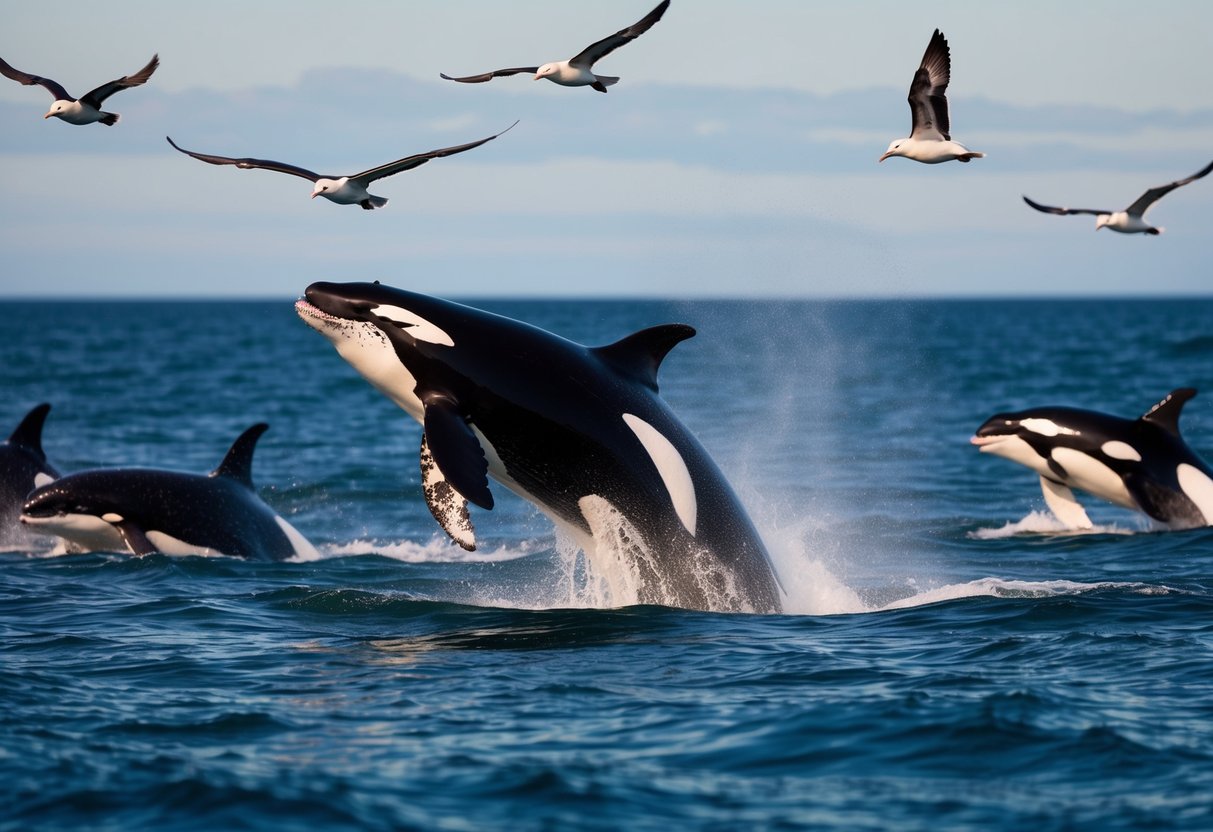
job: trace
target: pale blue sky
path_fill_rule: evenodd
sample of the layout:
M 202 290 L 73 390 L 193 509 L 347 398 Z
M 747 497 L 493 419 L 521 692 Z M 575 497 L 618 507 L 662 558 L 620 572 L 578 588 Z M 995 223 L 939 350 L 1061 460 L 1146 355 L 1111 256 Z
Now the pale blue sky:
M 1208 49 L 1213 5 L 1195 0 L 1150 3 L 934 3 L 675 0 L 663 21 L 598 67 L 624 79 L 607 95 L 514 77 L 469 87 L 436 77 L 563 58 L 647 13 L 651 0 L 606 3 L 476 2 L 470 1 L 117 3 L 5 3 L 0 56 L 19 68 L 53 77 L 75 94 L 140 67 L 157 50 L 164 63 L 147 87 L 116 94 L 106 105 L 124 116 L 118 127 L 75 127 L 41 118 L 51 99 L 43 90 L 0 79 L 1 245 L 0 296 L 296 295 L 313 279 L 372 279 L 444 295 L 770 295 L 845 296 L 1208 293 L 1213 177 L 1170 194 L 1149 215 L 1168 231 L 1157 239 L 1095 231 L 1092 217 L 1047 217 L 1023 206 L 1021 193 L 1052 204 L 1121 209 L 1147 188 L 1192 173 L 1213 158 L 1213 57 Z M 279 159 L 326 172 L 355 172 L 407 154 L 494 134 L 517 118 L 520 125 L 496 143 L 375 183 L 391 204 L 375 212 L 308 199 L 310 184 L 290 176 L 204 165 L 171 151 L 163 136 L 203 152 Z M 905 91 L 934 27 L 939 26 L 952 44 L 952 136 L 989 157 L 966 165 L 925 166 L 899 159 L 875 164 L 888 142 L 909 131 Z

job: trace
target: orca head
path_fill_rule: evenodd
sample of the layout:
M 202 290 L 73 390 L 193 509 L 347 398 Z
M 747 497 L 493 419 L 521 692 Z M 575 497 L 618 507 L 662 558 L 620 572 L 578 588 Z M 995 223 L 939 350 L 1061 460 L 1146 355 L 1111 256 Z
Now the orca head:
M 417 392 L 417 380 L 407 365 L 415 353 L 442 360 L 442 353 L 456 345 L 449 331 L 451 310 L 462 307 L 432 298 L 375 283 L 313 283 L 296 304 L 296 311 L 304 321 L 330 340 L 340 355 L 374 386 L 418 420 L 422 420 L 424 409 Z
M 434 298 L 393 288 L 379 283 L 354 283 L 340 284 L 320 282 L 311 285 L 305 292 L 305 302 L 326 314 L 350 322 L 371 323 L 390 333 L 400 332 L 416 343 L 454 347 L 454 339 L 433 319 L 436 314 L 442 314 L 444 306 L 452 306 Z
M 1067 408 L 1054 407 L 996 414 L 985 421 L 970 440 L 980 452 L 1002 457 L 1026 466 L 1045 475 L 1048 471 L 1048 460 L 1052 447 L 1064 441 L 1071 441 L 1084 435 L 1084 430 L 1077 416 L 1083 412 Z
M 55 535 L 93 550 L 112 551 L 124 551 L 126 546 L 116 526 L 128 520 L 120 506 L 131 504 L 115 487 L 115 483 L 102 471 L 86 471 L 66 476 L 34 490 L 28 495 L 22 509 L 20 522 L 31 531 L 42 534 Z

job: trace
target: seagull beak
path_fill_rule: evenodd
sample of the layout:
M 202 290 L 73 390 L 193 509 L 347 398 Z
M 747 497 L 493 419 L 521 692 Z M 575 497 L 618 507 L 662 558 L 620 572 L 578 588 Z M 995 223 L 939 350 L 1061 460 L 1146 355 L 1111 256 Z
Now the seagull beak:
M 312 199 L 316 198 L 319 194 L 319 192 L 314 192 L 310 195 Z
M 49 118 L 52 117 L 53 113 L 49 113 L 48 111 L 48 113 L 44 115 L 44 120 Z
M 882 163 L 885 159 L 889 158 L 892 154 L 891 152 L 886 152 L 880 156 L 877 163 Z

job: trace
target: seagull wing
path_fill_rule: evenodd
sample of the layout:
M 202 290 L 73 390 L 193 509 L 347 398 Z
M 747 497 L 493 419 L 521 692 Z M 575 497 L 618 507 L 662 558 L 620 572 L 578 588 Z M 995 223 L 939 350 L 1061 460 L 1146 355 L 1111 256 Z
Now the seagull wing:
M 478 75 L 459 77 L 453 77 L 440 72 L 440 77 L 444 79 L 464 83 L 483 83 L 491 80 L 496 77 L 500 77 L 509 76 L 517 74 L 533 74 L 538 71 L 538 67 L 519 67 L 515 68 L 500 69 Z
M 104 100 L 119 90 L 144 84 L 159 66 L 158 54 L 154 54 L 152 58 L 145 67 L 133 75 L 125 76 L 97 87 L 78 100 L 99 109 Z
M 517 122 L 499 133 L 477 141 L 461 145 L 438 149 L 423 153 L 413 155 L 352 175 L 349 179 L 360 183 L 365 187 L 371 182 L 397 173 L 415 168 L 433 159 L 457 154 L 475 148 L 488 142 L 507 132 L 515 126 Z
M 947 100 L 945 94 L 950 78 L 950 51 L 944 35 L 936 28 L 908 93 L 908 100 L 912 114 L 912 125 L 911 138 L 927 140 L 950 140 L 950 125 Z
M 0 59 L 0 74 L 24 85 L 41 85 L 51 93 L 55 100 L 74 100 L 72 96 L 56 81 L 20 71 Z
M 643 34 L 659 20 L 668 8 L 670 0 L 663 0 L 657 6 L 638 22 L 608 37 L 594 43 L 569 60 L 569 65 L 589 69 L 594 63 L 618 48 Z
M 1126 209 L 1127 214 L 1141 217 L 1153 203 L 1173 190 L 1205 176 L 1213 170 L 1213 161 L 1204 168 L 1190 176 L 1165 185 L 1149 189 L 1137 200 Z
M 1030 206 L 1035 209 L 1042 212 L 1057 215 L 1088 214 L 1095 215 L 1110 214 L 1114 212 L 1109 211 L 1090 209 L 1075 209 L 1060 207 L 1047 206 L 1036 202 L 1025 196 L 1023 196 L 1024 201 Z
M 165 139 L 178 151 L 206 163 L 217 165 L 231 165 L 244 169 L 264 169 L 288 174 L 307 179 L 314 182 L 322 177 L 318 174 L 299 167 L 275 161 L 250 158 L 233 158 L 192 152 L 184 149 L 175 144 L 169 136 Z

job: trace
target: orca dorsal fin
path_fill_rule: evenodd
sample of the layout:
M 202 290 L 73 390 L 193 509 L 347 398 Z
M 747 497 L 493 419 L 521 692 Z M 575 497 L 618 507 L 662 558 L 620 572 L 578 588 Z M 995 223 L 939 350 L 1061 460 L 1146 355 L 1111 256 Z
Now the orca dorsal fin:
M 1157 425 L 1177 438 L 1181 437 L 1178 424 L 1182 409 L 1185 403 L 1196 395 L 1196 388 L 1177 388 L 1170 393 L 1160 402 L 1140 418 L 1144 421 Z
M 44 461 L 46 457 L 41 444 L 42 431 L 45 420 L 51 408 L 51 404 L 43 403 L 31 409 L 10 436 L 7 442 L 26 449 L 34 453 Z
M 250 489 L 254 489 L 251 474 L 253 455 L 257 441 L 270 426 L 266 423 L 257 423 L 247 429 L 236 439 L 219 465 L 209 476 L 216 477 L 224 477 L 235 480 Z
M 597 356 L 621 373 L 639 381 L 657 392 L 657 372 L 662 362 L 671 349 L 679 343 L 694 336 L 697 332 L 693 327 L 683 324 L 663 324 L 638 331 L 614 343 L 591 349 Z

